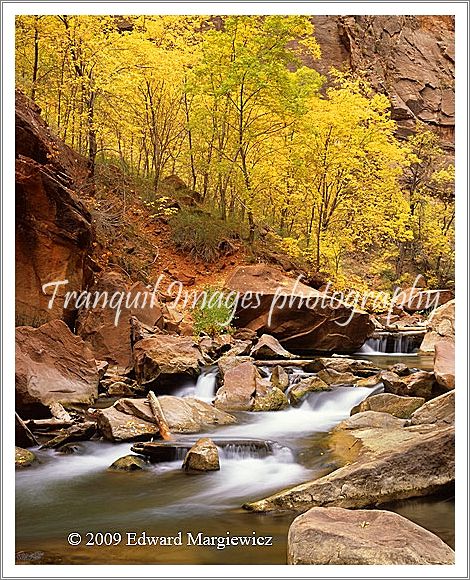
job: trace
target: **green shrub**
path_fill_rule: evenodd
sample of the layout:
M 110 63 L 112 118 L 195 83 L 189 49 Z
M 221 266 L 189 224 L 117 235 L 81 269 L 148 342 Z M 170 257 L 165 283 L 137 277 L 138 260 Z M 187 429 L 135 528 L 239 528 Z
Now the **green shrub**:
M 212 337 L 222 334 L 232 333 L 234 329 L 231 325 L 233 318 L 233 311 L 235 307 L 235 295 L 231 293 L 225 293 L 220 289 L 209 287 L 204 290 L 203 296 L 198 302 L 192 312 L 194 324 L 194 329 L 197 335 L 206 334 Z
M 187 210 L 180 210 L 170 221 L 170 225 L 172 229 L 172 240 L 176 247 L 194 257 L 208 263 L 215 261 L 222 256 L 235 252 L 236 247 L 232 242 L 239 237 L 235 229 L 228 223 L 213 217 L 206 213 L 198 212 Z

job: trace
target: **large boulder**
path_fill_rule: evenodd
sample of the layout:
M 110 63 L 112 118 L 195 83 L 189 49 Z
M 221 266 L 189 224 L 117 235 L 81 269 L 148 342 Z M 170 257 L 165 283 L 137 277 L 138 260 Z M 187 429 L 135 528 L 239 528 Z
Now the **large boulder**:
M 403 419 L 410 418 L 414 411 L 425 403 L 425 399 L 421 397 L 406 397 L 397 395 L 390 393 L 380 393 L 382 394 L 373 395 L 367 398 L 351 410 L 351 415 L 368 411 L 374 411 L 388 413 L 396 417 Z
M 314 375 L 300 380 L 300 381 L 292 386 L 288 394 L 291 405 L 295 406 L 301 403 L 309 393 L 314 392 L 328 391 L 333 388 L 319 377 Z
M 434 367 L 434 372 L 437 382 L 446 389 L 450 390 L 455 388 L 455 344 L 449 341 L 440 341 L 435 344 Z
M 419 350 L 423 353 L 430 353 L 434 352 L 436 343 L 443 341 L 455 342 L 455 300 L 451 300 L 431 313 L 427 326 L 427 331 L 422 342 Z
M 198 471 L 203 472 L 220 470 L 220 466 L 218 450 L 216 446 L 210 438 L 200 438 L 191 448 L 187 453 L 183 462 L 182 468 L 187 471 Z
M 74 305 L 64 306 L 64 296 L 67 291 L 81 291 L 88 282 L 90 275 L 88 256 L 92 247 L 93 233 L 91 216 L 79 199 L 80 192 L 86 191 L 88 176 L 87 161 L 54 136 L 40 115 L 40 108 L 18 90 L 16 96 L 16 126 L 15 211 L 16 312 L 17 324 L 35 326 L 53 319 L 63 319 L 72 324 L 76 313 Z M 67 281 L 60 285 L 55 299 L 49 309 L 49 303 L 54 289 L 52 285 L 43 290 L 43 285 L 60 281 Z
M 92 298 L 91 306 L 82 308 L 79 314 L 77 322 L 77 333 L 90 344 L 97 359 L 104 360 L 125 370 L 132 368 L 131 317 L 135 317 L 142 323 L 151 327 L 163 328 L 163 322 L 162 307 L 153 292 L 142 283 L 138 282 L 133 284 L 125 280 L 121 274 L 116 272 L 105 272 L 99 276 L 89 291 Z M 94 307 L 93 302 L 95 296 L 107 296 L 108 304 L 103 308 L 103 299 L 99 299 Z M 120 304 L 119 310 L 110 306 L 112 296 L 116 297 L 113 304 Z M 119 296 L 124 296 L 121 302 Z
M 98 427 L 105 439 L 113 442 L 146 440 L 159 434 L 159 430 L 156 424 L 118 410 L 114 406 L 108 408 L 102 409 L 95 412 Z
M 307 564 L 328 565 L 419 565 L 453 564 L 455 557 L 453 550 L 437 536 L 394 512 L 378 510 L 350 510 L 332 507 L 326 508 L 316 507 L 297 517 L 290 526 L 288 536 L 288 563 L 299 565 Z
M 400 376 L 390 371 L 383 371 L 380 376 L 386 392 L 402 396 L 406 396 L 419 397 L 427 399 L 431 397 L 435 380 L 434 373 L 425 371 L 418 371 L 406 376 Z
M 223 379 L 223 386 L 218 389 L 214 403 L 217 408 L 229 411 L 270 411 L 282 409 L 289 404 L 286 395 L 278 388 L 274 386 L 268 381 L 262 378 L 256 366 L 251 361 L 246 361 L 231 368 L 225 372 Z
M 341 301 L 332 301 L 331 297 L 284 275 L 281 270 L 264 264 L 237 267 L 225 283 L 227 289 L 240 293 L 241 298 L 238 303 L 235 319 L 237 326 L 249 328 L 260 334 L 267 333 L 278 339 L 282 346 L 290 351 L 338 352 L 347 353 L 354 352 L 360 348 L 374 328 L 367 313 L 354 310 Z
M 16 364 L 15 375 L 16 397 L 16 410 L 24 417 L 48 414 L 48 406 L 55 402 L 65 405 L 75 403 L 91 404 L 98 395 L 98 372 L 95 359 L 89 346 L 78 336 L 74 335 L 63 321 L 55 320 L 36 328 L 28 327 L 17 327 L 15 332 L 16 340 Z
M 163 335 L 163 334 L 141 340 L 135 344 L 133 353 L 134 359 L 134 368 L 137 381 L 142 385 L 154 385 L 157 381 L 160 383 L 179 375 L 196 376 L 200 371 L 200 365 L 203 361 L 201 352 L 191 337 L 175 335 Z
M 330 440 L 334 456 L 345 465 L 325 476 L 282 491 L 267 498 L 244 505 L 247 510 L 262 512 L 285 510 L 304 510 L 314 507 L 331 506 L 349 508 L 360 508 L 385 504 L 392 501 L 431 494 L 452 484 L 454 480 L 455 452 L 455 429 L 453 425 L 419 425 L 405 426 L 405 421 L 384 413 L 369 411 L 355 415 L 335 428 Z
M 196 433 L 217 425 L 227 425 L 236 423 L 235 417 L 201 400 L 189 397 L 178 397 L 167 395 L 158 397 L 158 398 L 171 433 Z M 151 423 L 155 422 L 154 416 L 147 398 L 136 399 L 124 398 L 119 400 L 114 404 L 114 408 L 118 411 L 122 413 L 134 416 L 146 422 Z

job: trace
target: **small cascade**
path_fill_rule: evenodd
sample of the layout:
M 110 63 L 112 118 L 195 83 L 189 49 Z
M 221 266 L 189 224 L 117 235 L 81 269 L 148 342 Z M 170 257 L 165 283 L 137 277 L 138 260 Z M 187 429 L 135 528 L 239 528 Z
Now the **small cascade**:
M 416 353 L 420 346 L 424 336 L 424 332 L 410 331 L 404 331 L 402 332 L 378 332 L 368 339 L 359 351 L 359 354 L 411 354 Z
M 194 391 L 194 397 L 200 399 L 204 401 L 212 401 L 215 395 L 217 378 L 218 370 L 216 366 L 204 369 L 198 378 Z

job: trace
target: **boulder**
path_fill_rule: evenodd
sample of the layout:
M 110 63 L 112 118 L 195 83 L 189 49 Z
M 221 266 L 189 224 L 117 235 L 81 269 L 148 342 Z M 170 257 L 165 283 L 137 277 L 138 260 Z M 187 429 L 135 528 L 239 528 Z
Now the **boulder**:
M 271 383 L 282 391 L 285 392 L 289 386 L 289 376 L 285 369 L 281 365 L 276 365 L 273 369 L 270 377 Z
M 81 291 L 88 285 L 91 270 L 88 257 L 91 252 L 93 240 L 92 217 L 79 199 L 91 182 L 86 160 L 54 136 L 40 115 L 41 109 L 22 93 L 16 90 L 15 135 L 16 160 L 15 165 L 15 207 L 16 319 L 18 325 L 38 325 L 54 319 L 62 319 L 71 325 L 76 315 L 75 305 L 64 306 L 64 296 L 67 291 Z M 50 308 L 49 303 L 54 289 L 52 285 L 44 289 L 42 285 L 67 280 L 67 284 L 59 285 L 57 294 Z
M 420 371 L 412 373 L 409 375 L 401 377 L 394 373 L 389 371 L 386 371 L 380 374 L 386 392 L 402 396 L 421 397 L 427 399 L 431 397 L 433 388 L 435 381 L 434 373 L 425 371 Z
M 455 300 L 450 300 L 450 301 L 436 309 L 430 316 L 427 325 L 427 331 L 422 342 L 419 350 L 423 353 L 430 353 L 434 352 L 436 342 L 446 341 L 453 342 L 455 341 Z
M 89 346 L 79 337 L 73 334 L 62 320 L 54 320 L 37 328 L 27 327 L 17 327 L 15 332 L 16 342 L 16 366 L 15 370 L 16 410 L 25 417 L 38 415 L 49 416 L 47 407 L 51 404 L 57 402 L 64 405 L 76 403 L 91 404 L 98 395 L 98 373 L 95 359 Z
M 179 375 L 196 376 L 200 371 L 200 363 L 202 363 L 202 354 L 191 337 L 175 335 L 157 335 L 152 338 L 143 339 L 134 345 L 134 368 L 137 381 L 142 385 L 154 386 L 157 381 L 161 383 Z
M 31 466 L 37 459 L 34 453 L 26 449 L 15 446 L 15 468 L 22 468 Z
M 330 385 L 352 385 L 356 383 L 358 379 L 358 377 L 349 372 L 339 372 L 331 368 L 327 368 L 317 373 L 317 377 L 327 384 Z
M 108 469 L 112 471 L 132 471 L 141 470 L 145 468 L 145 462 L 140 456 L 130 454 L 125 456 L 121 457 L 114 461 Z
M 168 424 L 170 432 L 175 433 L 196 433 L 207 429 L 216 425 L 229 425 L 237 422 L 234 416 L 224 412 L 205 402 L 189 397 L 184 398 L 165 395 L 158 397 L 166 420 Z M 147 399 L 131 399 L 125 398 L 115 402 L 114 406 L 117 411 L 131 415 L 150 423 L 155 422 L 152 410 Z
M 333 506 L 347 508 L 359 508 L 381 505 L 397 500 L 428 495 L 452 484 L 455 477 L 455 430 L 453 426 L 416 425 L 407 427 L 402 426 L 405 422 L 388 414 L 369 411 L 352 416 L 335 429 L 330 439 L 330 444 L 336 458 L 346 464 L 330 474 L 283 491 L 261 500 L 244 505 L 245 509 L 260 512 L 284 510 L 304 510 L 314 507 Z
M 410 374 L 411 374 L 411 372 L 409 368 L 403 363 L 398 363 L 388 368 L 389 371 L 394 373 L 401 377 L 402 376 L 406 376 Z
M 380 369 L 374 365 L 374 363 L 368 360 L 354 359 L 342 356 L 340 357 L 320 357 L 314 359 L 304 367 L 304 371 L 317 373 L 323 370 L 332 370 L 341 373 L 349 373 L 363 377 L 369 377 L 378 373 Z
M 228 371 L 234 368 L 240 364 L 246 362 L 252 362 L 255 360 L 249 356 L 235 356 L 228 353 L 222 357 L 217 361 L 217 365 L 222 379 Z
M 104 272 L 97 279 L 89 291 L 92 298 L 89 306 L 81 309 L 77 322 L 77 333 L 90 344 L 97 359 L 101 359 L 126 371 L 132 367 L 131 318 L 150 328 L 163 328 L 162 306 L 152 291 L 141 282 L 132 283 L 125 279 L 119 272 Z M 117 297 L 112 303 L 118 303 L 118 297 L 123 296 L 120 312 L 109 305 L 113 296 Z M 96 296 L 108 296 L 108 304 L 103 308 L 104 298 L 98 298 L 95 307 L 94 303 Z
M 300 404 L 307 395 L 312 392 L 326 391 L 331 390 L 330 386 L 318 376 L 312 376 L 300 380 L 299 382 L 292 386 L 288 393 L 290 404 L 294 406 Z
M 185 471 L 200 471 L 204 472 L 209 471 L 215 471 L 220 470 L 219 456 L 217 447 L 210 438 L 200 438 L 186 454 L 182 467 Z
M 288 534 L 288 563 L 296 565 L 417 565 L 453 564 L 455 560 L 454 551 L 437 536 L 396 513 L 380 510 L 353 510 L 331 507 L 316 507 L 297 517 L 290 526 Z
M 252 349 L 250 355 L 256 359 L 274 359 L 285 358 L 289 359 L 294 357 L 292 354 L 282 347 L 278 340 L 268 334 L 263 334 Z
M 288 403 L 287 398 L 283 392 L 268 381 L 262 379 L 257 367 L 251 361 L 247 361 L 237 365 L 225 372 L 223 379 L 223 386 L 218 389 L 214 403 L 217 408 L 229 411 L 259 411 L 278 410 L 284 408 Z
M 340 301 L 332 301 L 331 297 L 284 275 L 281 270 L 265 264 L 257 264 L 249 266 L 242 266 L 235 269 L 225 283 L 226 288 L 241 295 L 235 315 L 235 325 L 249 329 L 261 334 L 267 333 L 275 337 L 283 347 L 292 352 L 298 351 L 350 353 L 358 350 L 372 331 L 373 326 L 367 313 L 355 310 Z
M 455 423 L 455 390 L 452 390 L 429 401 L 416 410 L 411 417 L 411 425 L 433 424 L 446 425 L 450 425 Z
M 437 382 L 446 389 L 450 390 L 455 388 L 455 347 L 454 343 L 447 341 L 440 341 L 435 344 L 434 367 L 434 372 Z
M 107 440 L 115 442 L 126 441 L 135 441 L 146 440 L 160 433 L 155 423 L 149 422 L 129 414 L 121 412 L 113 406 L 105 409 L 97 410 L 95 414 L 98 426 L 102 434 Z
M 352 415 L 366 411 L 374 411 L 388 413 L 396 417 L 403 419 L 410 418 L 413 412 L 425 403 L 425 399 L 421 397 L 404 397 L 390 393 L 380 393 L 382 394 L 373 395 L 369 397 L 356 406 L 351 411 L 351 415 Z

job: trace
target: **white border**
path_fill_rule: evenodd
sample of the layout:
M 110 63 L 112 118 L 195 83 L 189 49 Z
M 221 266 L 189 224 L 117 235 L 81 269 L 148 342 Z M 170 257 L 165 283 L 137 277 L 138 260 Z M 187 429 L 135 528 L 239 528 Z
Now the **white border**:
M 5 476 L 3 494 L 4 516 L 2 521 L 4 560 L 3 567 L 6 577 L 129 577 L 173 577 L 177 576 L 208 577 L 350 577 L 423 577 L 427 578 L 466 577 L 466 564 L 468 544 L 467 525 L 467 417 L 466 361 L 468 356 L 467 333 L 467 220 L 467 129 L 468 125 L 467 112 L 467 3 L 459 2 L 396 3 L 392 2 L 338 2 L 334 3 L 312 2 L 293 3 L 233 2 L 218 3 L 208 2 L 122 3 L 37 2 L 19 3 L 6 1 L 3 5 L 3 55 L 2 70 L 4 86 L 3 93 L 4 124 L 2 128 L 4 141 L 2 182 L 4 195 L 3 238 L 3 325 L 2 332 L 5 364 L 2 369 L 5 404 L 2 423 L 4 447 L 2 455 Z M 14 396 L 14 173 L 14 14 L 55 14 L 59 12 L 71 14 L 215 14 L 349 14 L 456 15 L 456 21 L 456 156 L 457 223 L 456 228 L 456 295 L 457 299 L 456 340 L 457 451 L 456 486 L 457 515 L 456 528 L 456 566 L 367 566 L 289 566 L 267 565 L 239 566 L 197 565 L 116 565 L 14 566 L 14 468 L 12 447 Z

